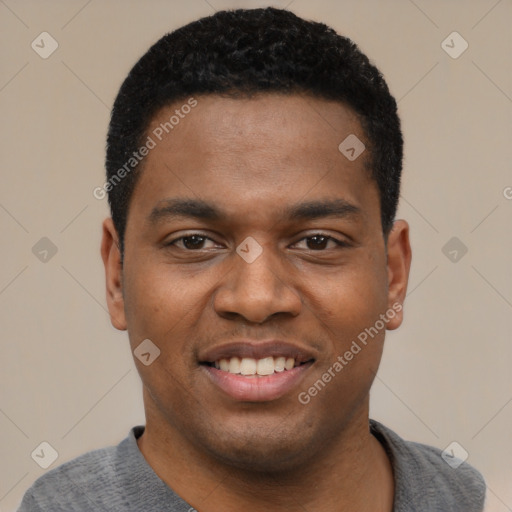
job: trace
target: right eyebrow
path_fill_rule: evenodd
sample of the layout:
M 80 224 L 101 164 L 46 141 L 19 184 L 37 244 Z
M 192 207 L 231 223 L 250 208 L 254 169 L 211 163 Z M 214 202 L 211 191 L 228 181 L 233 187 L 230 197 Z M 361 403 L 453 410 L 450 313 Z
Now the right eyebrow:
M 152 210 L 148 218 L 151 224 L 156 224 L 161 221 L 187 217 L 194 218 L 201 220 L 213 220 L 217 221 L 227 216 L 225 213 L 219 210 L 214 206 L 206 201 L 194 199 L 185 199 L 171 198 L 160 201 Z

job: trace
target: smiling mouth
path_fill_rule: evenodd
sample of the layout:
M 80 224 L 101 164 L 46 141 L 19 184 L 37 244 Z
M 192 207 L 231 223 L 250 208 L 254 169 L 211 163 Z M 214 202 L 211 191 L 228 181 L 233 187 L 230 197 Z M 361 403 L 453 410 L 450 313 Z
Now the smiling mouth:
M 247 357 L 241 358 L 237 357 L 225 358 L 220 359 L 213 362 L 203 362 L 201 364 L 235 375 L 240 375 L 246 377 L 263 377 L 290 371 L 295 368 L 310 363 L 314 363 L 314 358 L 306 361 L 301 361 L 292 357 L 281 356 L 273 357 L 258 359 Z

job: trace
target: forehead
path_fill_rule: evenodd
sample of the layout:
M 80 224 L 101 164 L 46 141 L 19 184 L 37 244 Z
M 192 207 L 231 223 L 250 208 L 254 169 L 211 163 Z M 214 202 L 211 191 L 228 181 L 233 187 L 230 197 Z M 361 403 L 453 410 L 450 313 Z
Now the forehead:
M 343 104 L 302 95 L 263 94 L 251 98 L 237 99 L 225 98 L 214 95 L 194 97 L 196 104 L 193 108 L 184 108 L 191 102 L 188 98 L 162 109 L 154 116 L 146 135 L 156 143 L 147 156 L 134 195 L 137 204 L 147 211 L 153 209 L 156 203 L 169 197 L 186 196 L 224 204 L 224 210 L 229 212 L 229 206 L 250 210 L 252 204 L 270 209 L 289 200 L 295 204 L 301 197 L 312 200 L 319 197 L 340 198 L 356 205 L 362 202 L 364 193 L 375 187 L 366 168 L 368 157 L 365 151 L 355 160 L 350 160 L 338 148 L 347 137 L 355 137 L 363 143 L 365 136 L 356 114 Z
M 317 153 L 338 147 L 339 143 L 348 135 L 354 134 L 360 139 L 365 139 L 364 134 L 357 116 L 351 108 L 339 102 L 321 99 L 303 94 L 286 95 L 274 93 L 260 94 L 248 98 L 228 98 L 215 95 L 198 96 L 194 99 L 196 106 L 192 109 L 186 105 L 192 100 L 184 99 L 160 110 L 154 117 L 148 129 L 148 134 L 154 137 L 159 146 L 176 147 L 184 143 L 188 146 L 196 143 L 199 136 L 202 140 L 202 146 L 194 148 L 196 152 L 213 152 L 218 153 L 224 148 L 236 153 L 260 149 L 268 152 L 272 147 L 280 145 L 283 151 L 286 147 L 291 151 L 299 152 L 303 149 Z

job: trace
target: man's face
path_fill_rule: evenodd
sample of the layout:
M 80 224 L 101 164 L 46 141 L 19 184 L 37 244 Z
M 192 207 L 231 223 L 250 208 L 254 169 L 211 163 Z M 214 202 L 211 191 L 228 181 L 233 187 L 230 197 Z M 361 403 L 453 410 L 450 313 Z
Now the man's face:
M 363 330 L 372 326 L 405 292 L 406 276 L 397 276 L 401 249 L 393 250 L 391 263 L 386 261 L 386 248 L 381 226 L 378 190 L 365 168 L 367 151 L 351 162 L 337 147 L 350 133 L 365 141 L 363 130 L 353 112 L 339 103 L 310 98 L 269 94 L 250 99 L 224 99 L 217 96 L 196 96 L 198 104 L 163 137 L 149 153 L 131 200 L 125 239 L 125 253 L 122 271 L 122 295 L 110 303 L 114 326 L 128 329 L 132 351 L 147 338 L 162 351 L 148 367 L 136 361 L 143 383 L 148 427 L 184 440 L 190 447 L 235 466 L 266 470 L 283 469 L 316 456 L 354 422 L 367 418 L 369 390 L 381 357 L 385 329 L 381 329 L 338 371 L 333 371 L 333 364 L 346 353 Z M 172 116 L 181 103 L 159 111 L 148 131 L 149 135 Z M 331 380 L 305 404 L 304 394 L 331 368 Z M 399 313 L 386 326 L 395 329 L 402 321 Z M 253 373 L 256 360 L 263 375 L 242 375 L 231 372 Z M 328 215 L 318 204 L 327 203 L 337 211 Z M 392 232 L 389 243 L 405 247 L 404 237 L 396 243 Z M 212 208 L 191 208 L 197 201 Z M 241 371 L 235 358 L 244 359 Z

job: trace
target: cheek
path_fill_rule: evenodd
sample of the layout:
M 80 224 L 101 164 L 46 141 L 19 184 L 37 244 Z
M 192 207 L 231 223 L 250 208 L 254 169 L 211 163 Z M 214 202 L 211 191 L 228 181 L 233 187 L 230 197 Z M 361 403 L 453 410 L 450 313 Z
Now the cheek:
M 190 306 L 196 298 L 194 293 L 195 289 L 186 282 L 171 275 L 170 266 L 154 264 L 147 260 L 144 264 L 131 266 L 126 273 L 129 277 L 124 284 L 125 298 L 125 308 L 130 338 L 135 344 L 139 338 L 143 339 L 147 338 L 152 339 L 162 348 L 168 338 L 172 336 L 172 331 L 192 312 Z
M 337 337 L 345 338 L 356 335 L 362 329 L 373 324 L 380 314 L 384 312 L 387 306 L 387 275 L 385 267 L 382 263 L 363 255 L 359 260 L 345 267 L 341 267 L 326 277 L 316 279 L 312 276 L 308 276 L 305 294 L 311 304 L 313 313 L 323 322 L 331 327 L 332 333 Z
M 128 329 L 132 350 L 144 339 L 149 339 L 155 343 L 160 350 L 159 363 L 173 372 L 188 372 L 195 361 L 195 338 L 199 338 L 204 330 L 202 322 L 211 317 L 210 304 L 212 289 L 219 277 L 211 272 L 192 272 L 188 268 L 183 270 L 155 258 L 140 258 L 142 263 L 131 267 L 125 287 L 126 297 L 125 306 Z
M 365 400 L 377 372 L 382 355 L 385 327 L 380 315 L 386 312 L 387 300 L 385 272 L 380 271 L 377 266 L 371 271 L 367 266 L 361 265 L 325 282 L 323 287 L 316 285 L 311 296 L 316 302 L 313 309 L 312 322 L 328 336 L 330 342 L 319 362 L 317 370 L 304 385 L 301 396 L 304 401 L 320 397 L 315 403 L 319 410 L 325 409 L 325 403 L 333 404 L 330 414 L 342 421 Z
M 171 403 L 178 408 L 183 401 L 183 390 L 189 386 L 184 384 L 192 377 L 191 370 L 195 360 L 190 337 L 197 320 L 195 308 L 199 302 L 194 288 L 185 280 L 180 280 L 171 275 L 171 268 L 167 265 L 153 264 L 147 259 L 145 264 L 138 267 L 132 266 L 125 288 L 126 297 L 125 306 L 130 344 L 138 371 L 151 403 L 162 411 Z M 137 360 L 137 348 L 147 338 L 157 347 L 158 355 L 148 366 L 143 359 Z

